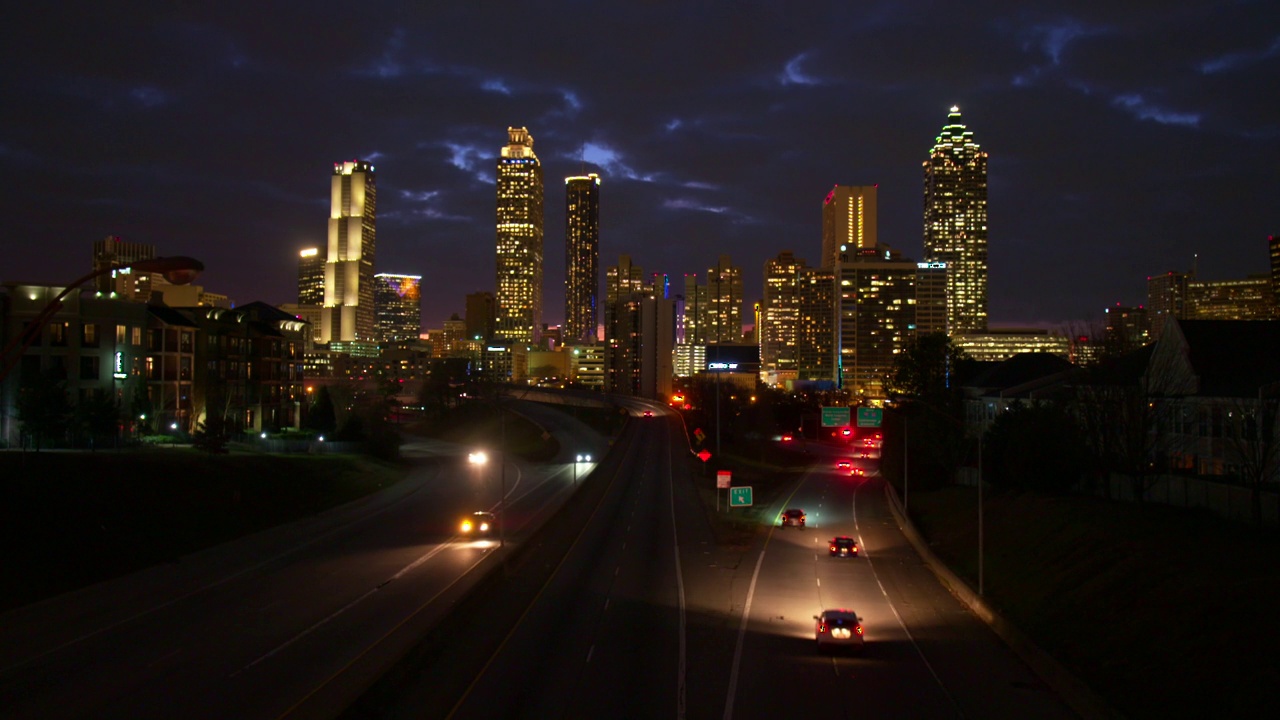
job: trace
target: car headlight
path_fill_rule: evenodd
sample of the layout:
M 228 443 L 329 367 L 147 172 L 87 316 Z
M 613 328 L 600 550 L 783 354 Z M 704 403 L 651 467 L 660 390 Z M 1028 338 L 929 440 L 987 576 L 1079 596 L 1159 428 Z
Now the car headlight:
M 470 533 L 473 527 L 471 520 L 464 520 L 461 524 L 461 531 L 465 533 Z

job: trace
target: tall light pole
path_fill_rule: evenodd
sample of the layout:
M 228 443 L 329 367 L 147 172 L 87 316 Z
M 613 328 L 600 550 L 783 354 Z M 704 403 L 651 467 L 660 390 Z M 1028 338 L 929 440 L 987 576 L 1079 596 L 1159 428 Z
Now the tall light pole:
M 44 327 L 62 306 L 62 300 L 82 285 L 106 273 L 127 268 L 137 271 L 162 274 L 172 284 L 178 285 L 191 283 L 205 267 L 202 262 L 186 256 L 172 256 L 146 259 L 93 271 L 71 282 L 35 316 L 33 320 L 0 351 L 0 384 L 4 381 L 27 349 L 41 334 Z

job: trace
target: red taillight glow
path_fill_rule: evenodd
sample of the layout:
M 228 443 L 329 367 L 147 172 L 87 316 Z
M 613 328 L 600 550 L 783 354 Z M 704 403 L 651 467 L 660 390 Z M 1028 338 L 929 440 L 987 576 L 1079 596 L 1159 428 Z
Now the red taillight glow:
M 863 628 L 860 624 L 856 624 L 854 629 L 855 633 L 860 636 L 863 635 Z
M 830 551 L 835 552 L 837 549 L 837 547 L 833 545 L 831 546 L 830 547 Z

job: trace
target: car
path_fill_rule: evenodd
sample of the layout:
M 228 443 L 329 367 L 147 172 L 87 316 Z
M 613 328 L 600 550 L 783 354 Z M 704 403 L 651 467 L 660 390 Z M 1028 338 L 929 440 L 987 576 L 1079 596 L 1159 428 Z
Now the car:
M 815 638 L 818 652 L 843 648 L 860 652 L 864 647 L 864 630 L 861 619 L 853 610 L 846 608 L 825 609 L 818 615 L 813 616 L 815 621 Z
M 852 467 L 849 473 L 852 476 L 865 476 L 866 472 L 864 468 L 858 467 Z
M 779 440 L 784 443 L 793 441 L 793 436 L 790 434 L 783 434 Z
M 859 554 L 859 546 L 854 538 L 847 536 L 835 536 L 829 542 L 829 551 L 831 556 L 840 557 L 857 557 Z
M 654 413 L 650 410 L 644 410 L 642 416 L 645 418 L 652 418 Z
M 848 472 L 852 472 L 854 468 L 851 460 L 846 459 L 842 459 L 837 462 L 837 469 L 843 471 Z
M 784 511 L 780 517 L 780 527 L 794 526 L 803 529 L 806 522 L 806 516 L 804 510 L 797 508 L 792 508 Z
M 462 519 L 460 526 L 460 530 L 463 534 L 470 535 L 488 535 L 494 532 L 497 526 L 496 516 L 492 512 L 482 511 L 477 511 Z

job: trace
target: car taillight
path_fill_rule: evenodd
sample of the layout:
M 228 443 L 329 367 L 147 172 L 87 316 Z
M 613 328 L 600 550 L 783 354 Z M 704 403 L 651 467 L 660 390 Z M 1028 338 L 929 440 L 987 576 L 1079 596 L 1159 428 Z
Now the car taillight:
M 482 523 L 480 526 L 480 530 L 483 532 L 487 532 L 489 529 L 489 524 L 487 523 Z
M 854 628 L 854 632 L 859 636 L 863 635 L 863 628 L 860 624 L 856 624 Z
M 827 627 L 825 623 L 821 623 L 818 628 L 818 632 L 821 633 L 826 633 L 827 631 Z
M 461 531 L 465 533 L 472 531 L 472 523 L 469 521 L 463 521 L 461 524 Z
M 830 551 L 835 552 L 837 549 L 837 547 L 833 545 L 831 546 L 830 547 Z

